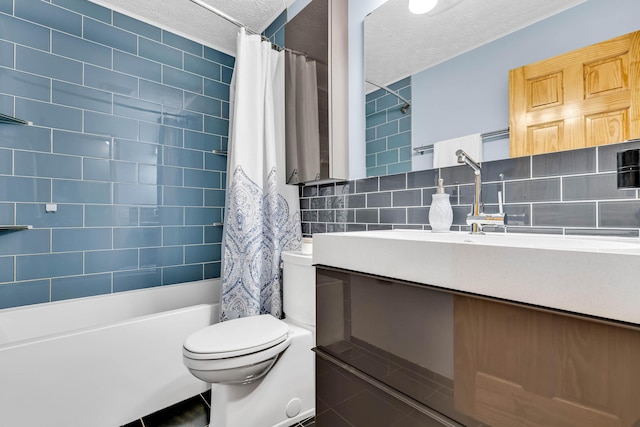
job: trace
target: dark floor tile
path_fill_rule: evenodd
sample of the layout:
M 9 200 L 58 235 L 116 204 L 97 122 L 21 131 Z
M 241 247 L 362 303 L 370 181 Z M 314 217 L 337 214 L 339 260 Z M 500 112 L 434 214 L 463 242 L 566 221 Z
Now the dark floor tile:
M 342 403 L 334 408 L 336 412 L 353 425 L 357 426 L 380 427 L 389 427 L 408 415 L 408 413 L 400 410 L 367 390 Z M 392 398 L 385 396 L 390 400 Z
M 208 425 L 210 412 L 209 408 L 200 395 L 194 397 L 145 417 L 143 419 L 144 427 L 204 427 Z
M 335 412 L 333 410 L 329 410 L 320 415 L 316 417 L 315 426 L 318 427 L 353 427 L 353 425 L 348 422 L 341 417 Z
M 357 377 L 347 377 L 337 371 L 333 370 L 322 375 L 318 375 L 316 379 L 316 392 L 318 397 L 325 402 L 328 406 L 333 407 L 357 394 L 366 388 Z
M 444 427 L 445 425 L 435 419 L 424 414 L 418 411 L 415 411 L 408 416 L 392 426 L 393 427 Z

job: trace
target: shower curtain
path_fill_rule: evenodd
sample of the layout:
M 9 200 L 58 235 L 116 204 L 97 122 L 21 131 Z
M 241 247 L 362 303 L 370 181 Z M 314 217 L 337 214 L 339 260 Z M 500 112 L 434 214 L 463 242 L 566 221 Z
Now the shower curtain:
M 247 35 L 242 28 L 238 35 L 236 63 L 231 85 L 231 104 L 226 197 L 223 242 L 221 320 L 261 314 L 271 314 L 276 317 L 282 317 L 282 303 L 280 269 L 281 251 L 299 249 L 301 245 L 301 229 L 298 187 L 285 184 L 284 94 L 284 54 L 274 50 L 257 35 Z
M 285 100 L 286 118 L 286 152 L 287 182 L 293 183 L 306 182 L 320 179 L 321 174 L 319 117 L 318 106 L 318 91 L 316 61 L 294 52 L 285 51 L 286 81 Z

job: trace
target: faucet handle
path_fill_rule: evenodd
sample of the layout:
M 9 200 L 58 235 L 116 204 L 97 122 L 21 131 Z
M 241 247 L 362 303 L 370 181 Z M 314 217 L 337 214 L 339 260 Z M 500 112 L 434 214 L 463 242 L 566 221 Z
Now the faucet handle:
M 480 229 L 484 226 L 490 225 L 491 226 L 504 226 L 508 224 L 508 219 L 507 214 L 501 213 L 494 213 L 490 214 L 486 213 L 481 213 L 477 215 L 468 214 L 466 218 L 466 224 L 470 226 L 477 224 Z

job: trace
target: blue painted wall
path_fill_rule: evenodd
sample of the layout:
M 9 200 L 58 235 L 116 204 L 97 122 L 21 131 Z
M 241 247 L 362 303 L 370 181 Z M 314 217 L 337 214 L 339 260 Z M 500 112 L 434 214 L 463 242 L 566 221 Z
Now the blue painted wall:
M 229 93 L 234 57 L 84 0 L 0 0 L 0 112 L 32 121 L 34 126 L 0 124 L 0 224 L 30 224 L 34 229 L 23 231 L 0 231 L 0 308 L 9 307 L 219 277 L 222 228 L 211 226 L 223 218 L 226 157 L 210 153 L 214 149 L 227 149 Z M 56 213 L 45 213 L 45 203 L 58 204 Z

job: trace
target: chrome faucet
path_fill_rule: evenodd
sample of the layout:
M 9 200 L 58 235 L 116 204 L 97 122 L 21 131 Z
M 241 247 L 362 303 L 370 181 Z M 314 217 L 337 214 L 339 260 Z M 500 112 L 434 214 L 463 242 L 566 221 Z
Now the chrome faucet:
M 475 188 L 474 201 L 471 213 L 468 214 L 466 220 L 467 225 L 471 225 L 471 234 L 482 234 L 482 227 L 486 225 L 493 225 L 504 226 L 507 222 L 507 215 L 501 212 L 496 214 L 487 214 L 481 211 L 481 164 L 475 161 L 465 152 L 461 148 L 455 152 L 458 163 L 468 165 L 474 171 L 475 177 Z

